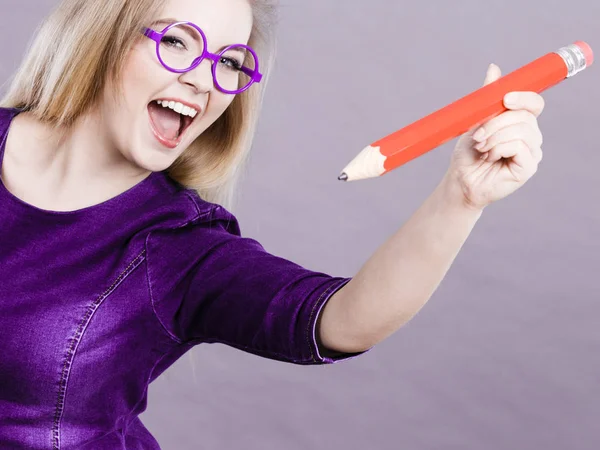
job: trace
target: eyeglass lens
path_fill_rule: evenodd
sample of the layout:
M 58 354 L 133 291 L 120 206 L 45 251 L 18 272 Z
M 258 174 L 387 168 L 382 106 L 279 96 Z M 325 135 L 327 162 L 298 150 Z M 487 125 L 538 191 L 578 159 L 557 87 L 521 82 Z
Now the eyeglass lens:
M 159 46 L 160 57 L 166 65 L 173 69 L 182 70 L 189 68 L 197 58 L 203 54 L 204 44 L 202 37 L 196 29 L 186 24 L 179 24 L 169 29 L 163 37 Z M 243 88 L 249 84 L 251 80 L 249 76 L 241 71 L 242 66 L 254 71 L 256 65 L 254 57 L 244 46 L 234 46 L 219 56 L 216 65 L 216 82 L 222 89 L 233 91 Z

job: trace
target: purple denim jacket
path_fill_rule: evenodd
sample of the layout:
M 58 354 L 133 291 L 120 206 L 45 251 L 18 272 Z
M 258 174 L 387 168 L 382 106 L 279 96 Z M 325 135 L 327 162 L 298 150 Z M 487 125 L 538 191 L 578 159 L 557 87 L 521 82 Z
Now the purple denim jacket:
M 297 364 L 325 364 L 351 358 L 359 354 L 326 354 L 315 336 L 318 314 L 332 294 L 351 279 L 314 272 L 267 252 L 257 241 L 242 236 L 236 218 L 219 205 L 204 201 L 192 190 L 186 189 L 162 172 L 155 172 L 122 194 L 94 206 L 67 212 L 42 210 L 19 199 L 0 182 L 0 428 L 0 448 L 56 449 L 159 449 L 158 443 L 137 417 L 147 408 L 147 386 L 197 343 L 221 343 L 262 357 Z M 11 120 L 21 110 L 0 108 L 0 167 Z

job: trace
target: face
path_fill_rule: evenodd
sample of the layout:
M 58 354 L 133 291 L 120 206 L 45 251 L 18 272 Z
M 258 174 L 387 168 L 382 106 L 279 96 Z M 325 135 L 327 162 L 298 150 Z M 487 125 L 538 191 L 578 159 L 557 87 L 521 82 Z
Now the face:
M 212 61 L 206 58 L 193 70 L 183 73 L 173 73 L 164 68 L 156 54 L 156 42 L 144 37 L 128 56 L 121 79 L 123 95 L 115 101 L 111 95 L 112 86 L 108 82 L 99 110 L 102 122 L 112 145 L 128 160 L 138 166 L 150 171 L 159 171 L 168 168 L 187 147 L 204 131 L 221 116 L 236 95 L 223 93 L 215 87 L 211 70 Z M 206 36 L 209 52 L 216 53 L 231 44 L 248 44 L 252 25 L 252 11 L 248 0 L 168 0 L 163 10 L 155 20 L 170 19 L 193 22 L 203 30 Z M 194 105 L 198 112 L 192 119 L 193 112 L 184 110 L 182 115 L 160 105 L 166 100 Z M 149 28 L 159 32 L 169 24 L 161 22 L 148 24 Z

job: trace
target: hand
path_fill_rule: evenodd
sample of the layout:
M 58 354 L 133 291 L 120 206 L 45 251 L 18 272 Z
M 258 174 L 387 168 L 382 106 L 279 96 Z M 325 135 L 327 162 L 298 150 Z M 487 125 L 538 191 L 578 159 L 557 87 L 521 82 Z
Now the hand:
M 480 210 L 486 206 L 514 192 L 535 174 L 542 157 L 541 147 L 543 140 L 542 134 L 538 126 L 537 119 L 544 109 L 544 99 L 536 92 L 515 92 L 504 97 L 504 104 L 509 110 L 472 129 L 460 137 L 454 150 L 447 176 L 452 183 L 458 183 L 459 187 L 456 191 L 462 193 L 467 206 Z M 484 86 L 502 77 L 500 69 L 494 65 L 489 66 Z M 507 96 L 515 94 L 515 103 L 508 103 Z

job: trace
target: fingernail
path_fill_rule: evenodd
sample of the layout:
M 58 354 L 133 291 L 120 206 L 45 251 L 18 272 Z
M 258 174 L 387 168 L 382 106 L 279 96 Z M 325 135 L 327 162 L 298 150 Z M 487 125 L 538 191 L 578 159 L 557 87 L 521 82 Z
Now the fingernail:
M 479 143 L 474 146 L 476 148 L 474 149 L 480 150 L 485 146 L 486 142 L 487 141 L 483 141 Z
M 488 158 L 489 154 L 490 153 L 485 153 L 479 158 L 482 160 L 486 160 Z
M 484 136 L 485 136 L 485 130 L 482 128 L 480 128 L 474 133 L 473 138 L 474 140 L 478 141 L 482 141 Z
M 508 93 L 504 98 L 504 103 L 508 105 L 514 106 L 517 102 L 518 96 L 516 93 Z

